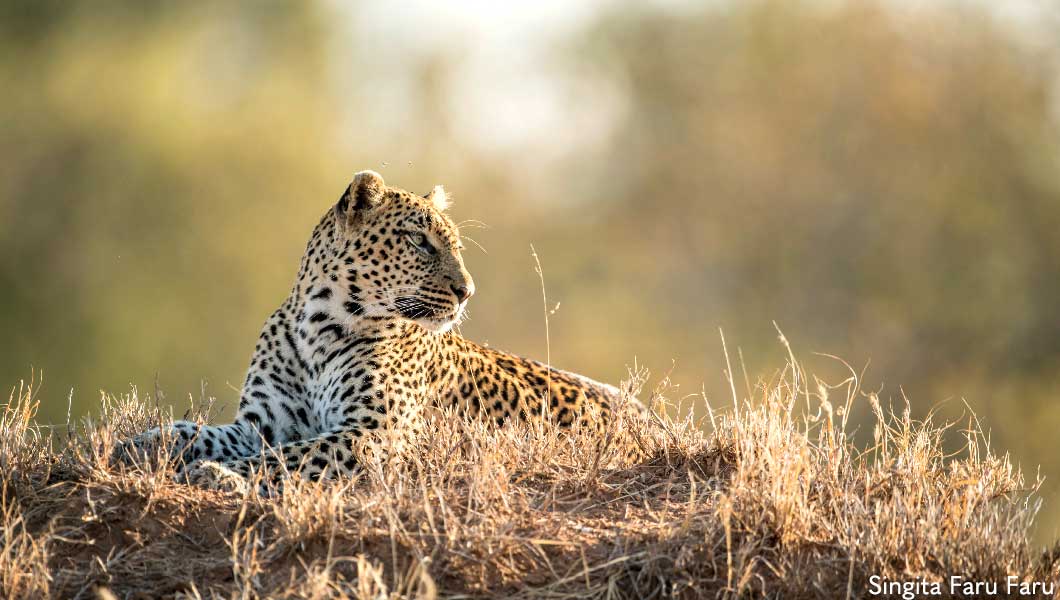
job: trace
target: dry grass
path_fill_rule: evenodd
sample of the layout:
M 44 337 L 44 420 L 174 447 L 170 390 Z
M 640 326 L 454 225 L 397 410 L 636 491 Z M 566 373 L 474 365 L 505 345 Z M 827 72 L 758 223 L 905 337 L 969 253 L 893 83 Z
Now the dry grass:
M 614 449 L 580 432 L 558 436 L 546 428 L 493 429 L 452 417 L 436 419 L 415 452 L 350 482 L 317 485 L 295 482 L 273 500 L 212 492 L 171 484 L 166 471 L 126 472 L 109 467 L 105 458 L 116 436 L 142 430 L 160 417 L 133 394 L 106 400 L 100 419 L 63 432 L 33 426 L 35 402 L 32 388 L 16 389 L 0 420 L 1 513 L 0 582 L 7 597 L 381 598 L 400 597 L 747 597 L 826 598 L 865 597 L 869 575 L 939 580 L 951 574 L 994 581 L 1010 574 L 1037 581 L 1056 577 L 1055 553 L 1036 552 L 1027 539 L 1036 509 L 1034 494 L 1007 459 L 990 454 L 977 428 L 946 434 L 967 436 L 966 448 L 956 457 L 943 454 L 943 428 L 884 411 L 873 397 L 860 395 L 855 377 L 834 389 L 810 382 L 793 362 L 771 382 L 759 386 L 752 399 L 709 414 L 701 424 L 690 416 L 617 422 L 615 431 L 636 436 L 653 458 L 643 464 L 611 466 Z M 865 451 L 854 447 L 845 421 L 853 405 L 870 405 L 876 416 L 875 443 Z M 799 418 L 808 406 L 816 418 Z

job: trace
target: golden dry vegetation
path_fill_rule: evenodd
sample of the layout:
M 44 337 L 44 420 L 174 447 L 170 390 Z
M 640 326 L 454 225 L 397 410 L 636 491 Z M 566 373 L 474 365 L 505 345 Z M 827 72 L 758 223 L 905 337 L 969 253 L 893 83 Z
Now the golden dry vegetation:
M 584 432 L 559 433 L 547 427 L 492 428 L 451 415 L 437 415 L 414 451 L 370 468 L 357 480 L 319 484 L 295 481 L 271 497 L 205 491 L 171 483 L 169 467 L 122 471 L 106 464 L 113 440 L 172 417 L 155 408 L 153 399 L 137 392 L 105 399 L 100 416 L 64 430 L 34 425 L 35 389 L 27 384 L 13 394 L 0 422 L 0 467 L 3 528 L 0 537 L 0 584 L 6 597 L 430 598 L 483 597 L 549 598 L 746 597 L 821 598 L 865 597 L 867 577 L 939 580 L 955 573 L 984 580 L 1057 577 L 1057 551 L 1041 553 L 1027 539 L 1037 509 L 1036 490 L 1005 457 L 992 453 L 973 417 L 963 425 L 913 421 L 906 408 L 893 412 L 860 390 L 856 374 L 832 387 L 809 375 L 793 360 L 770 380 L 750 386 L 739 376 L 728 381 L 735 402 L 698 415 L 668 402 L 665 384 L 648 394 L 656 411 L 644 420 L 616 422 L 602 442 Z M 847 415 L 860 402 L 875 414 L 874 441 L 867 449 L 853 445 Z M 616 464 L 611 436 L 631 434 L 652 458 L 640 464 Z M 961 453 L 946 456 L 940 443 L 946 430 L 967 440 Z M 635 393 L 643 374 L 634 373 L 627 389 Z M 194 413 L 201 419 L 209 412 L 208 400 Z

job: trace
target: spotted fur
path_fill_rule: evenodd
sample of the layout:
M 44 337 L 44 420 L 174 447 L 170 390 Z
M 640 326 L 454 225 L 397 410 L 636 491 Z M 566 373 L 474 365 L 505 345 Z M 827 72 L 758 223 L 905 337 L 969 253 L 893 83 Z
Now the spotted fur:
M 398 447 L 409 431 L 418 430 L 427 407 L 447 407 L 501 425 L 513 420 L 528 421 L 546 418 L 564 428 L 577 422 L 598 426 L 609 418 L 616 402 L 622 402 L 618 389 L 537 362 L 475 344 L 452 331 L 476 287 L 461 258 L 462 246 L 457 228 L 445 213 L 449 201 L 440 185 L 424 198 L 386 185 L 377 172 L 360 172 L 312 233 L 291 294 L 266 321 L 252 357 L 235 420 L 231 424 L 210 426 L 181 421 L 166 432 L 174 439 L 181 479 L 210 487 L 241 488 L 263 462 L 273 478 L 296 471 L 309 478 L 351 474 L 358 469 L 364 450 L 382 435 L 391 434 Z M 157 428 L 119 446 L 115 452 L 123 459 L 148 452 L 164 435 Z

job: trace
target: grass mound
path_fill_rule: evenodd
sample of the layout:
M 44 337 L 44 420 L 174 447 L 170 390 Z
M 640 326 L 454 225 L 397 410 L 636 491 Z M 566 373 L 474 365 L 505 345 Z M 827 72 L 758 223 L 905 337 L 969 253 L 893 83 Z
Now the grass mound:
M 943 453 L 944 428 L 883 410 L 873 396 L 860 394 L 855 377 L 836 389 L 810 383 L 794 362 L 746 400 L 697 420 L 686 411 L 682 417 L 628 417 L 614 424 L 615 432 L 635 436 L 652 458 L 640 464 L 616 464 L 613 447 L 579 431 L 567 436 L 542 427 L 491 428 L 450 416 L 434 419 L 413 453 L 367 472 L 355 481 L 321 484 L 294 482 L 272 499 L 205 491 L 174 484 L 166 468 L 126 471 L 106 464 L 112 442 L 165 419 L 133 393 L 105 401 L 100 418 L 60 432 L 33 425 L 36 400 L 31 386 L 15 390 L 0 420 L 0 586 L 7 597 L 202 597 L 353 598 L 497 596 L 535 598 L 759 597 L 822 598 L 866 597 L 870 575 L 896 580 L 944 581 L 952 574 L 983 580 L 1048 580 L 1057 578 L 1055 553 L 1039 553 L 1027 539 L 1037 507 L 1034 492 L 1007 459 L 990 453 L 978 428 L 968 428 L 964 451 L 954 456 Z M 874 444 L 863 450 L 853 444 L 846 420 L 854 402 L 868 402 L 875 415 Z

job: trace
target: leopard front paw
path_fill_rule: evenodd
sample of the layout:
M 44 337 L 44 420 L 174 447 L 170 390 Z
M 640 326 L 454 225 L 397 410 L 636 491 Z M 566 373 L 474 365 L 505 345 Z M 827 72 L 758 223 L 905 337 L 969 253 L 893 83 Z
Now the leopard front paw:
M 160 456 L 160 450 L 163 444 L 161 431 L 156 428 L 138 435 L 130 439 L 118 441 L 113 447 L 109 458 L 111 465 L 138 466 L 154 463 Z
M 118 442 L 112 450 L 110 457 L 110 465 L 123 464 L 127 466 L 139 466 L 151 464 L 189 463 L 200 458 L 194 443 L 200 427 L 193 422 L 179 421 L 164 429 L 155 427 L 130 439 Z
M 248 479 L 225 465 L 214 461 L 200 461 L 189 466 L 176 476 L 176 481 L 207 489 L 238 493 L 245 493 L 249 486 Z

